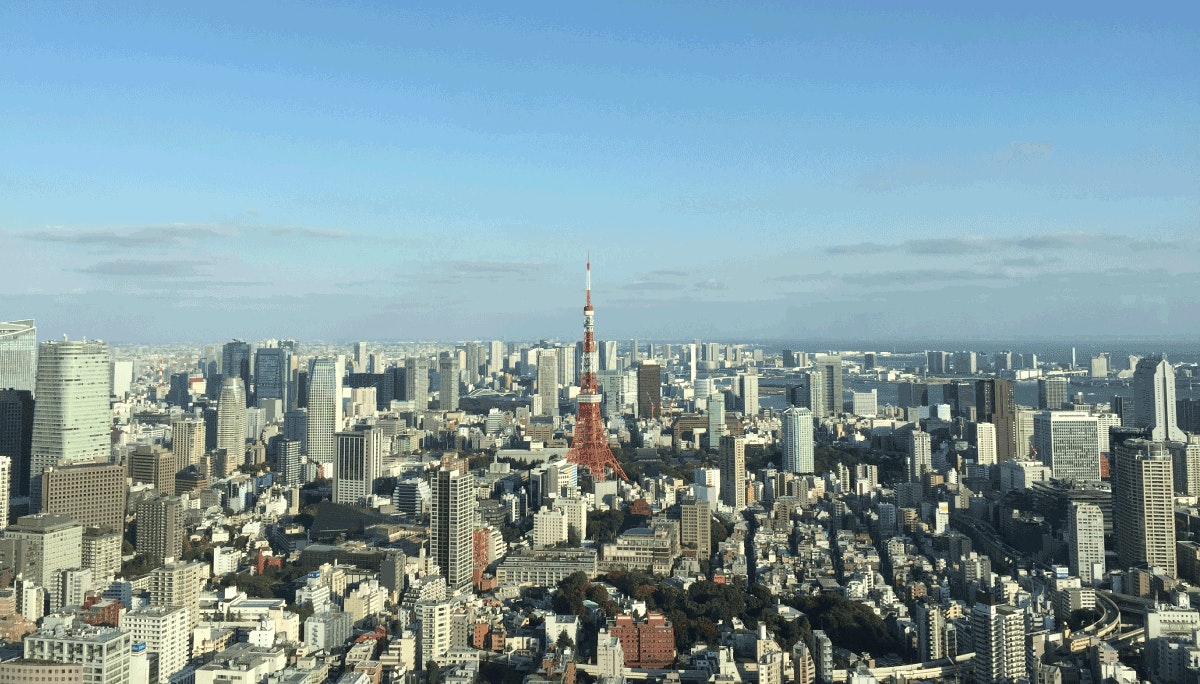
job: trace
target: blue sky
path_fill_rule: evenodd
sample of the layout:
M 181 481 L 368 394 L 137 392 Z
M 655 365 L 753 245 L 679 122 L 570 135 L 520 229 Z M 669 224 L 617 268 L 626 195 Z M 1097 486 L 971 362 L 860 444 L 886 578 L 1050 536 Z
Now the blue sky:
M 993 337 L 1195 336 L 1200 330 L 1200 12 L 1184 3 L 1132 6 L 944 3 L 921 7 L 836 3 L 371 3 L 194 6 L 14 2 L 0 5 L 0 222 L 11 275 L 0 302 L 8 318 L 36 317 L 42 333 L 139 341 L 277 337 L 355 339 L 577 336 L 584 253 L 592 252 L 600 337 L 771 339 Z

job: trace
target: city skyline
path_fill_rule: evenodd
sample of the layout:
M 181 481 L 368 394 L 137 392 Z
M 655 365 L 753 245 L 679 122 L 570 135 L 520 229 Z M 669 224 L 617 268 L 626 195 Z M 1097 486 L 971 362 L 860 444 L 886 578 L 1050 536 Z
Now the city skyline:
M 613 337 L 843 338 L 857 330 L 899 339 L 923 337 L 949 324 L 957 336 L 1189 336 L 1200 332 L 1200 304 L 1185 295 L 1196 285 L 1198 147 L 1194 8 L 1152 13 L 1110 8 L 1086 14 L 1043 6 L 1005 17 L 973 8 L 872 12 L 841 8 L 640 6 L 622 14 L 595 8 L 394 8 L 368 5 L 240 12 L 236 28 L 181 9 L 146 6 L 120 11 L 19 5 L 0 8 L 14 39 L 0 50 L 12 69 L 0 135 L 9 163 L 0 185 L 9 191 L 0 231 L 10 249 L 13 283 L 0 300 L 16 316 L 34 316 L 43 335 L 150 341 L 233 337 L 452 339 L 572 335 L 576 328 L 576 265 L 592 250 L 601 326 Z

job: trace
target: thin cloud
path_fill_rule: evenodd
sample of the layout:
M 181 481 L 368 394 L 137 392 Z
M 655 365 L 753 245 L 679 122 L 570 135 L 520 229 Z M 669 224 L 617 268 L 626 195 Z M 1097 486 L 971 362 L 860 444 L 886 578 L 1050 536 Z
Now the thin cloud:
M 1009 251 L 1102 250 L 1117 246 L 1127 249 L 1142 251 L 1178 249 L 1187 245 L 1186 241 L 1099 232 L 1076 231 L 1072 232 L 1051 232 L 1024 236 L 1010 239 L 967 236 L 956 236 L 905 241 L 896 243 L 878 243 L 864 242 L 829 246 L 824 250 L 827 255 L 865 256 L 874 254 L 903 253 L 911 255 L 958 256 Z
M 103 276 L 136 277 L 151 277 L 158 279 L 191 278 L 206 275 L 207 263 L 201 260 L 120 259 L 100 262 L 78 269 L 80 273 Z
M 227 235 L 228 231 L 223 231 L 212 225 L 174 224 L 109 229 L 82 230 L 54 227 L 28 232 L 20 235 L 21 239 L 48 244 L 65 244 L 109 248 L 126 248 L 142 246 L 163 247 L 177 246 L 196 240 Z
M 1054 147 L 1050 142 L 1044 141 L 1018 141 L 1013 143 L 999 153 L 999 157 L 1004 160 L 1042 158 L 1048 156 L 1053 153 Z

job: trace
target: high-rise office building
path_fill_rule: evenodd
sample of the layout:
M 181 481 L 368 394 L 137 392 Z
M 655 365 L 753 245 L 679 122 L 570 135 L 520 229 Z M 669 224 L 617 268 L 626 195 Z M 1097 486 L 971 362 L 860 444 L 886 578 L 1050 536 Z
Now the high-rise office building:
M 918 429 L 910 433 L 908 443 L 908 482 L 921 482 L 924 474 L 932 471 L 932 443 L 930 434 Z
M 26 542 L 25 561 L 21 571 L 25 579 L 34 581 L 40 586 L 51 590 L 57 586 L 59 574 L 65 570 L 81 567 L 82 558 L 81 554 L 83 527 L 66 516 L 53 514 L 23 515 L 5 531 L 4 538 Z M 51 591 L 51 610 L 58 610 L 60 596 L 59 592 Z
M 406 358 L 405 365 L 405 398 L 414 404 L 414 409 L 418 412 L 428 411 L 429 405 L 428 399 L 429 383 L 429 361 L 422 357 Z
M 254 375 L 256 403 L 260 406 L 267 400 L 276 399 L 280 400 L 284 409 L 288 408 L 292 399 L 290 392 L 292 359 L 290 349 L 283 347 L 260 347 L 255 352 Z
M 928 374 L 943 375 L 949 373 L 950 360 L 950 356 L 948 352 L 938 351 L 926 351 L 926 365 Z
M 1108 353 L 1101 353 L 1090 360 L 1090 378 L 1106 378 L 1109 371 L 1109 357 Z
M 341 504 L 359 504 L 372 494 L 375 481 L 382 475 L 383 437 L 381 429 L 367 429 L 335 433 L 336 457 L 333 476 L 333 502 Z
M 183 503 L 180 498 L 171 496 L 157 496 L 138 503 L 136 511 L 136 546 L 138 553 L 145 554 L 159 562 L 179 558 L 182 551 L 184 529 L 183 518 L 184 512 Z
M 506 346 L 504 342 L 500 340 L 494 340 L 489 343 L 488 362 L 488 374 L 492 375 L 500 373 L 504 370 L 506 358 Z
M 681 518 L 680 537 L 681 546 L 685 549 L 694 549 L 696 559 L 707 560 L 711 555 L 711 523 L 712 513 L 708 502 L 692 499 L 688 499 L 680 503 Z
M 143 444 L 137 446 L 132 454 L 128 458 L 128 467 L 130 480 L 134 483 L 140 483 L 153 485 L 156 494 L 168 496 L 174 495 L 174 478 L 179 469 L 175 467 L 175 456 L 169 451 L 158 445 Z
M 102 342 L 70 341 L 46 341 L 39 346 L 31 452 L 31 479 L 30 496 L 34 503 L 41 501 L 41 474 L 47 468 L 60 463 L 90 462 L 98 458 L 109 459 L 111 449 L 109 395 L 108 345 Z
M 720 445 L 720 469 L 721 485 L 720 498 L 722 503 L 737 510 L 744 508 L 746 504 L 746 476 L 745 453 L 746 441 L 744 437 L 726 435 L 721 438 Z
M 439 378 L 440 382 L 439 407 L 441 411 L 457 411 L 459 403 L 459 367 L 457 354 L 453 352 L 441 354 L 439 361 Z
M 8 523 L 10 507 L 10 500 L 12 469 L 12 460 L 7 456 L 0 455 L 0 529 L 6 527 Z
M 0 387 L 0 455 L 8 456 L 12 461 L 10 493 L 12 497 L 26 496 L 29 492 L 30 464 L 33 427 L 34 402 L 31 390 L 4 389 Z
M 252 385 L 251 366 L 251 349 L 249 343 L 236 339 L 223 345 L 222 352 L 222 361 L 221 372 L 223 380 L 236 377 L 241 379 L 246 396 L 243 396 L 243 402 L 249 401 L 249 389 Z
M 245 459 L 247 427 L 247 416 L 245 396 L 245 388 L 240 377 L 223 378 L 217 413 L 217 450 L 224 453 L 220 466 L 223 477 L 229 476 L 241 466 Z
M 783 412 L 781 435 L 783 451 L 783 471 L 791 473 L 808 474 L 815 472 L 813 430 L 814 426 L 812 414 L 809 409 L 792 407 Z
M 172 440 L 171 444 L 172 452 L 175 458 L 175 471 L 177 472 L 191 465 L 197 464 L 205 452 L 205 436 L 204 421 L 196 419 L 189 418 L 172 421 Z
M 1176 419 L 1175 374 L 1173 366 L 1162 356 L 1149 356 L 1138 361 L 1133 379 L 1135 419 L 1136 427 L 1148 429 L 1152 440 L 1157 441 L 1168 440 L 1182 442 L 1186 441 L 1186 436 L 1178 426 Z
M 1068 513 L 1069 561 L 1071 573 L 1079 578 L 1086 585 L 1096 584 L 1102 580 L 1105 572 L 1104 541 L 1104 519 L 1100 507 L 1092 503 L 1078 501 L 1070 502 Z
M 740 392 L 742 408 L 742 413 L 747 416 L 757 416 L 759 412 L 759 379 L 757 373 L 752 372 L 748 373 L 739 373 L 737 380 L 740 386 Z
M 716 451 L 720 446 L 721 442 L 727 431 L 726 423 L 724 395 L 720 392 L 716 392 L 708 398 L 707 419 L 707 437 L 709 449 Z
M 1083 412 L 1069 411 L 1041 411 L 1034 416 L 1033 446 L 1037 449 L 1039 459 L 1051 469 L 1053 477 L 1083 483 L 1100 481 L 1099 423 L 1096 417 Z
M 475 526 L 475 507 L 474 476 L 456 469 L 442 468 L 436 472 L 432 480 L 432 502 L 430 522 L 430 548 L 432 556 L 446 580 L 449 588 L 456 589 L 469 585 L 472 577 L 472 531 Z
M 826 380 L 826 373 L 819 367 L 799 375 L 801 383 L 789 389 L 790 396 L 789 401 L 794 405 L 810 409 L 816 418 L 822 418 L 827 416 L 829 403 L 826 399 L 826 394 L 829 390 Z
M 333 463 L 335 455 L 335 433 L 342 428 L 342 402 L 341 398 L 342 376 L 342 368 L 337 359 L 326 357 L 312 359 L 309 366 L 309 399 L 308 403 L 306 444 L 308 459 L 321 463 Z
M 1069 380 L 1065 377 L 1058 376 L 1038 379 L 1038 408 L 1044 410 L 1060 410 L 1067 402 Z
M 276 446 L 277 469 L 283 473 L 285 482 L 290 486 L 298 486 L 304 483 L 303 474 L 303 468 L 304 462 L 302 454 L 302 441 L 285 438 L 277 439 Z
M 996 605 L 988 601 L 976 601 L 971 614 L 971 629 L 974 643 L 973 680 L 976 684 L 1009 684 L 1022 680 L 1026 675 L 1025 623 L 1022 611 L 1011 605 Z
M 968 351 L 960 351 L 954 353 L 953 357 L 954 369 L 955 373 L 961 375 L 975 375 L 978 371 L 978 357 L 976 352 Z
M 816 364 L 821 373 L 823 386 L 822 397 L 824 404 L 824 415 L 835 416 L 843 413 L 843 370 L 841 357 L 836 355 L 818 357 Z
M 558 380 L 559 376 L 557 364 L 558 360 L 557 353 L 552 349 L 540 349 L 537 356 L 537 385 L 541 406 L 539 415 L 546 416 L 559 416 L 558 390 Z
M 124 529 L 127 496 L 126 469 L 121 465 L 100 461 L 90 464 L 79 464 L 53 467 L 45 471 L 42 491 L 41 510 L 47 513 L 63 515 L 86 527 L 97 527 L 107 531 L 120 531 Z
M 932 600 L 917 601 L 914 613 L 914 618 L 917 626 L 918 646 L 918 656 L 921 662 L 931 662 L 946 657 L 944 634 L 945 626 L 945 616 L 939 604 Z
M 1173 480 L 1173 466 L 1170 453 L 1163 443 L 1139 439 L 1131 439 L 1115 446 L 1112 488 L 1113 528 L 1118 560 L 1122 568 L 1146 565 L 1159 568 L 1170 577 L 1176 577 L 1176 548 Z
M 209 569 L 205 563 L 176 561 L 155 569 L 150 576 L 150 605 L 164 607 L 181 606 L 187 609 L 189 630 L 194 629 L 199 622 L 200 610 L 200 593 Z
M 617 341 L 608 340 L 598 342 L 599 369 L 606 371 L 617 371 L 622 370 L 619 363 L 618 346 Z
M 183 669 L 187 664 L 189 657 L 190 631 L 188 627 L 188 616 L 186 608 L 178 607 L 146 607 L 126 613 L 121 619 L 121 629 L 129 633 L 135 643 L 145 644 L 147 652 L 157 655 L 159 682 L 165 684 L 171 676 Z
M 997 461 L 997 430 L 994 424 L 985 422 L 975 423 L 976 462 L 980 465 L 995 465 Z
M 367 341 L 359 341 L 354 344 L 353 353 L 353 358 L 354 372 L 360 373 L 368 371 L 367 367 L 369 358 Z
M 558 379 L 558 383 L 564 387 L 576 385 L 578 376 L 577 365 L 581 355 L 577 356 L 575 346 L 559 345 L 555 350 L 557 357 L 557 366 L 559 375 Z
M 637 395 L 638 417 L 643 418 L 661 417 L 662 405 L 662 391 L 661 366 L 655 363 L 643 362 L 638 366 L 637 379 Z
M 0 389 L 9 388 L 33 392 L 35 388 L 36 356 L 37 352 L 36 329 L 33 319 L 7 322 L 0 322 Z

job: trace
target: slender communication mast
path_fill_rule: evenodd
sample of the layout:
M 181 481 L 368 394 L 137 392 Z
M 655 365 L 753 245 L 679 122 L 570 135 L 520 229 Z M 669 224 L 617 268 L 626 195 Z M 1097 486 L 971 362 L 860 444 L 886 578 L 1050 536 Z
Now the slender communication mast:
M 609 447 L 600 409 L 601 396 L 599 392 L 597 375 L 598 358 L 594 334 L 594 311 L 591 300 L 590 257 L 586 269 L 586 303 L 584 309 L 584 330 L 581 379 L 578 400 L 577 418 L 572 444 L 567 457 L 569 461 L 588 470 L 595 481 L 602 481 L 608 478 L 607 467 L 616 475 L 627 482 L 628 478 Z

